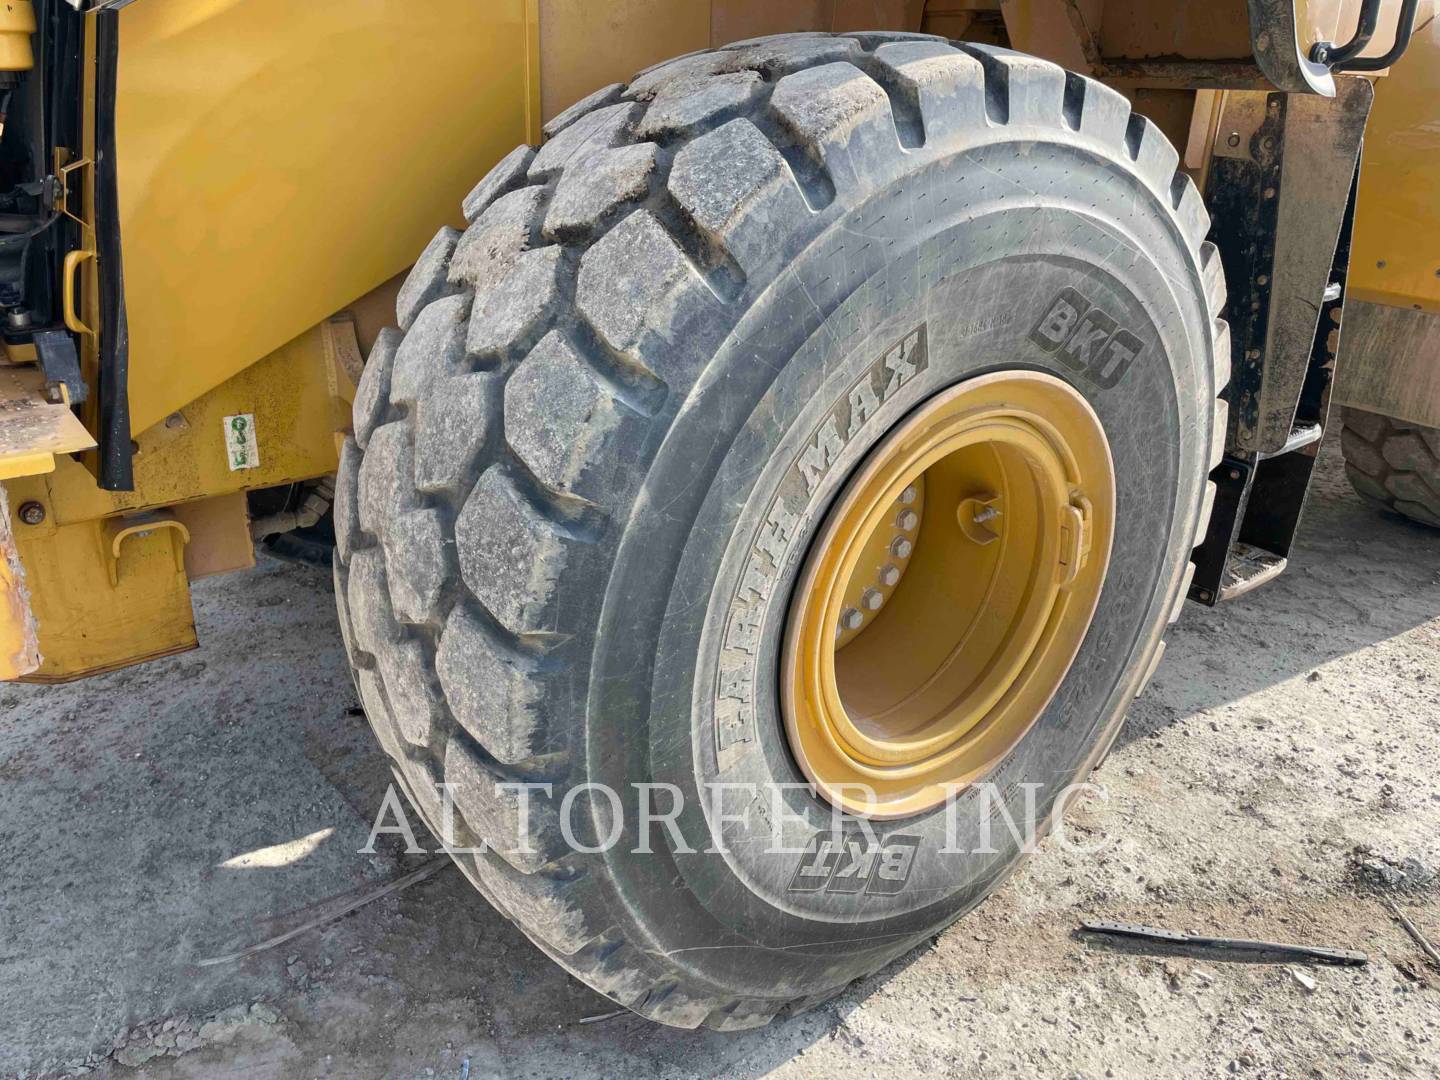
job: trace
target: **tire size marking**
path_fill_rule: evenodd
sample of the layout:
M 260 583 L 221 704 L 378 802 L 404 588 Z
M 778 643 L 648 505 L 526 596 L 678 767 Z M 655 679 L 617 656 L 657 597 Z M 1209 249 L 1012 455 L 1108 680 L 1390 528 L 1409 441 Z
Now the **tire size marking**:
M 876 843 L 857 833 L 816 833 L 809 842 L 787 888 L 789 892 L 821 892 L 845 894 L 894 895 L 905 889 L 921 837 L 910 835 L 891 835 Z
M 755 741 L 755 683 L 762 631 L 777 579 L 791 559 L 799 556 L 794 540 L 807 531 L 801 527 L 823 509 L 810 503 L 846 447 L 878 410 L 928 365 L 926 326 L 922 323 L 887 348 L 829 409 L 787 469 L 751 543 L 744 572 L 726 610 L 714 697 L 715 739 L 718 772 L 728 771 Z
M 1117 384 L 1131 365 L 1145 350 L 1145 344 L 1131 331 L 1119 325 L 1117 320 L 1093 304 L 1074 288 L 1066 287 L 1059 292 L 1029 334 L 1030 340 L 1044 351 L 1054 355 L 1064 364 L 1100 389 L 1109 389 Z

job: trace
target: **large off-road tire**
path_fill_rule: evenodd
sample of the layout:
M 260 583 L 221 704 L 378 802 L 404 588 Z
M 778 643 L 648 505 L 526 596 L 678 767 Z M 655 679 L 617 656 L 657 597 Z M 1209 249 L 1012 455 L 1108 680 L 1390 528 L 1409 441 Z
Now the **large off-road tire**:
M 1355 491 L 1367 502 L 1429 526 L 1440 528 L 1440 428 L 1428 427 L 1347 406 L 1343 411 L 1342 446 L 1347 475 Z
M 824 1000 L 941 929 L 993 889 L 1019 858 L 1005 828 L 979 854 L 968 809 L 951 855 L 940 809 L 877 824 L 895 866 L 865 889 L 801 885 L 796 870 L 833 828 L 829 804 L 792 790 L 777 823 L 770 803 L 725 804 L 726 822 L 699 795 L 705 784 L 802 783 L 780 716 L 777 662 L 789 596 L 810 542 L 849 472 L 908 412 L 977 373 L 1019 368 L 1056 376 L 1082 393 L 1110 440 L 1116 501 L 1113 558 L 1088 633 L 1058 691 L 1028 733 L 988 776 L 1022 819 L 1025 787 L 1039 784 L 1034 817 L 1045 827 L 1061 787 L 1092 769 L 1157 662 L 1166 625 L 1179 611 L 1213 491 L 1228 363 L 1222 277 L 1201 201 L 1163 135 L 1110 89 L 1021 54 L 906 34 L 775 37 L 681 58 L 596 93 L 549 124 L 545 146 L 509 154 L 464 201 L 467 230 L 442 229 L 420 257 L 398 300 L 399 329 L 383 333 L 368 360 L 337 482 L 335 590 L 362 701 L 411 801 L 433 828 L 443 828 L 438 783 L 452 785 L 456 844 L 490 846 L 455 858 L 480 891 L 566 969 L 624 1006 L 666 1024 L 739 1029 Z M 681 836 L 651 829 L 652 853 L 638 853 L 635 804 L 626 803 L 619 842 L 598 855 L 572 849 L 560 828 L 567 810 L 588 847 L 607 838 L 612 808 L 587 782 L 629 794 L 642 781 L 675 785 L 654 797 L 657 814 L 682 795 Z M 1053 336 L 1057 304 L 1091 330 L 1094 348 Z M 505 781 L 545 782 L 521 837 L 518 796 Z M 757 841 L 765 825 L 781 830 L 787 851 Z

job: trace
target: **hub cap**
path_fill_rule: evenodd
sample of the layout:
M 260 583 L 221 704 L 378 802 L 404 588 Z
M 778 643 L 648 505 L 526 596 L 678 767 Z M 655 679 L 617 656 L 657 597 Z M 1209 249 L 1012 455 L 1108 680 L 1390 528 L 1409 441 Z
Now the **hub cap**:
M 933 397 L 893 430 L 860 466 L 830 511 L 808 557 L 794 594 L 782 652 L 782 703 L 789 743 L 802 770 L 829 802 L 850 813 L 891 819 L 923 812 L 989 772 L 1032 726 L 1059 687 L 1079 647 L 1096 606 L 1108 563 L 1114 523 L 1114 477 L 1108 445 L 1098 419 L 1085 400 L 1065 382 L 1040 372 L 1010 371 L 973 378 Z

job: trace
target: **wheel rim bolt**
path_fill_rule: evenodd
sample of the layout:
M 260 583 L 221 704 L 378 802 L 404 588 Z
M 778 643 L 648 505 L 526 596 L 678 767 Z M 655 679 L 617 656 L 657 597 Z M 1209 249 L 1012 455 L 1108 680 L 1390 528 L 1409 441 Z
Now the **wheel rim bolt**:
M 900 559 L 905 559 L 909 557 L 913 550 L 913 543 L 907 538 L 902 536 L 894 539 L 890 546 L 891 554 Z
M 871 588 L 865 590 L 862 596 L 862 603 L 869 611 L 876 611 L 884 604 L 884 595 L 877 589 Z
M 843 630 L 858 630 L 863 623 L 864 616 L 858 609 L 852 608 L 847 608 L 841 615 L 840 623 Z
M 888 564 L 879 571 L 878 577 L 882 586 L 889 587 L 895 586 L 900 578 L 900 572 L 898 568 L 893 565 Z
M 898 516 L 896 520 L 896 524 L 899 529 L 907 532 L 913 530 L 918 523 L 918 516 L 915 511 L 907 509 L 902 511 Z

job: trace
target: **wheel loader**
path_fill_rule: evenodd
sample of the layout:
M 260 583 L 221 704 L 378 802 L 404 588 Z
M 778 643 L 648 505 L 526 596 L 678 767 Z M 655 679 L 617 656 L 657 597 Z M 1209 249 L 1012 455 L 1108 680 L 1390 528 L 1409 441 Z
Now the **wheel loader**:
M 1345 405 L 1344 452 L 1361 495 L 1433 526 L 1440 515 L 1437 214 L 1428 172 L 1440 141 L 1440 43 L 1430 5 L 1411 0 L 795 0 L 427 0 L 5 0 L 0 6 L 0 479 L 1 675 L 38 682 L 72 680 L 198 647 L 189 583 L 253 565 L 257 549 L 328 565 L 357 695 L 406 797 L 481 893 L 559 964 L 621 1005 L 663 1024 L 736 1030 L 818 1004 L 935 934 L 997 887 L 1027 849 L 1015 822 L 1043 835 L 1109 747 L 1188 600 L 1211 606 L 1260 586 L 1285 568 L 1333 401 Z

